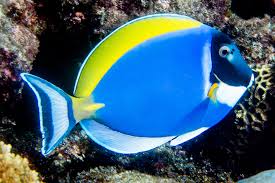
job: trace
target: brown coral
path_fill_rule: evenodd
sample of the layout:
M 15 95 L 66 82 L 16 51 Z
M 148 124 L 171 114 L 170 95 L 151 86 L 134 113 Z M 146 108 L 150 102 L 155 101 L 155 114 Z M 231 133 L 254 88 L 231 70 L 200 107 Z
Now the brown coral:
M 5 0 L 6 2 L 7 7 L 6 8 L 6 12 L 7 16 L 11 18 L 16 24 L 25 26 L 26 27 L 32 32 L 36 34 L 40 33 L 44 28 L 44 22 L 40 19 L 38 17 L 36 11 L 36 7 L 35 3 L 31 0 Z
M 252 145 L 252 147 L 263 144 L 269 145 L 268 144 L 271 139 L 266 139 L 270 136 L 272 136 L 272 132 L 271 130 L 274 125 L 273 120 L 271 117 L 274 110 L 274 103 L 275 97 L 274 93 L 275 69 L 275 65 L 257 65 L 253 67 L 256 74 L 255 83 L 249 90 L 247 95 L 239 104 L 235 109 L 236 119 L 235 118 L 237 136 L 231 141 L 234 148 L 232 149 L 239 149 L 234 152 L 243 155 L 241 154 L 254 153 L 252 152 L 247 152 Z M 275 146 L 271 143 L 268 148 L 270 151 Z M 257 151 L 256 149 L 253 151 Z
M 3 183 L 37 183 L 41 182 L 39 179 L 38 173 L 35 171 L 30 169 L 30 167 L 29 163 L 27 159 L 20 156 L 13 153 L 11 153 L 11 145 L 7 145 L 3 143 L 5 142 L 0 141 L 0 182 Z
M 267 126 L 271 126 L 266 123 L 271 123 L 270 113 L 272 109 L 272 101 L 274 100 L 274 96 L 272 96 L 272 92 L 275 90 L 274 85 L 274 73 L 275 75 L 274 65 L 257 65 L 254 69 L 257 75 L 255 79 L 255 84 L 249 90 L 250 95 L 243 100 L 238 106 L 235 110 L 237 127 L 238 129 L 247 131 L 251 130 L 256 131 L 263 131 Z

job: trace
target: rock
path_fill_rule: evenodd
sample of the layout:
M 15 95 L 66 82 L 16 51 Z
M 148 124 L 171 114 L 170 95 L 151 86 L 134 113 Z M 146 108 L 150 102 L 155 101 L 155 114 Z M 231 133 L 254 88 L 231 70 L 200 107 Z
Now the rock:
M 211 182 L 215 181 L 224 182 L 232 182 L 231 172 L 226 170 L 221 167 L 217 168 L 215 166 L 210 160 L 203 157 L 198 158 L 192 156 L 194 152 L 185 151 L 184 147 L 180 147 L 172 148 L 168 145 L 164 145 L 150 151 L 131 155 L 118 154 L 110 151 L 88 139 L 87 135 L 81 129 L 77 128 L 65 141 L 59 149 L 54 152 L 50 158 L 54 163 L 53 170 L 60 173 L 60 174 L 50 181 L 64 180 L 68 178 L 72 181 L 81 182 L 82 178 L 84 182 L 91 179 L 91 182 L 97 181 L 101 182 L 113 180 L 113 174 L 118 174 L 127 170 L 133 170 L 134 172 L 127 172 L 126 175 L 123 173 L 115 178 L 118 182 L 121 177 L 121 181 L 126 180 L 123 176 L 129 176 L 136 171 L 160 177 L 178 182 Z M 58 176 L 66 171 L 66 177 Z M 74 165 L 74 169 L 68 168 Z M 76 177 L 74 176 L 75 172 L 78 172 Z M 48 174 L 52 174 L 54 172 L 48 172 Z M 146 180 L 151 177 L 145 177 Z
M 35 4 L 30 0 L 0 0 L 0 69 L 0 102 L 1 112 L 7 112 L 11 109 L 14 109 L 15 102 L 19 100 L 22 87 L 21 80 L 19 74 L 22 72 L 28 72 L 32 69 L 32 65 L 38 52 L 39 42 L 37 36 L 43 28 L 43 24 L 38 18 L 35 9 Z
M 18 143 L 18 134 L 16 134 L 15 129 L 19 122 L 14 118 L 16 118 L 18 107 L 22 107 L 17 104 L 21 102 L 21 94 L 23 86 L 20 76 L 20 72 L 30 72 L 34 61 L 38 52 L 39 43 L 38 36 L 44 28 L 45 26 L 44 22 L 38 18 L 33 1 L 29 0 L 0 0 L 0 79 L 0 138 L 6 141 L 11 141 L 15 144 L 23 144 L 23 142 Z M 10 152 L 11 146 L 3 144 L 3 142 L 0 142 L 0 167 L 0 182 L 40 182 L 37 173 L 29 168 L 28 160 Z
M 119 170 L 118 168 L 114 167 L 104 167 L 100 166 L 89 170 L 80 172 L 77 176 L 75 182 L 83 183 L 102 182 L 110 183 L 114 182 L 121 183 L 129 182 L 152 183 L 175 183 L 179 181 L 177 181 L 172 179 L 159 177 L 150 175 L 133 170 L 129 171 L 123 170 Z
M 268 183 L 274 183 L 275 181 L 275 170 L 266 170 L 268 171 L 264 171 L 257 174 L 253 176 L 246 179 L 241 180 L 236 183 L 263 183 L 261 182 Z

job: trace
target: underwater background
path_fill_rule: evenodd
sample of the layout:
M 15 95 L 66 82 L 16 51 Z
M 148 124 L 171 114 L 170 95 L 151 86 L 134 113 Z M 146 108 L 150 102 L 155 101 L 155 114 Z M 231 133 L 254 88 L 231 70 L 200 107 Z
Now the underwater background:
M 275 169 L 275 123 L 274 119 L 275 95 L 275 53 L 274 49 L 275 37 L 274 17 L 275 7 L 275 0 L 139 0 L 56 0 L 52 1 L 40 0 L 0 0 L 0 182 L 75 182 L 79 183 L 94 182 L 235 182 L 241 179 L 249 177 L 265 170 Z M 46 158 L 40 153 L 41 139 L 36 98 L 30 88 L 25 87 L 20 76 L 20 72 L 30 72 L 43 78 L 72 94 L 75 79 L 83 61 L 94 46 L 113 30 L 128 21 L 138 17 L 155 13 L 176 13 L 189 16 L 205 24 L 215 27 L 228 35 L 236 42 L 244 57 L 256 74 L 256 82 L 224 120 L 217 125 L 201 135 L 179 146 L 171 147 L 167 145 L 142 153 L 131 155 L 124 155 L 111 152 L 91 141 L 82 129 L 78 125 L 54 152 L 51 156 Z M 274 176 L 274 170 L 268 174 Z M 261 181 L 266 182 L 263 175 Z

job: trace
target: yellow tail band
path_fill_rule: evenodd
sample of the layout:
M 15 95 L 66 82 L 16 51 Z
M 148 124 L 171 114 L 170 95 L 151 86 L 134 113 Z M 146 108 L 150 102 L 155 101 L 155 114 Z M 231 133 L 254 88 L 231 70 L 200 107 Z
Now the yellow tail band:
M 74 117 L 77 122 L 78 122 L 84 119 L 88 119 L 94 117 L 96 111 L 106 106 L 102 103 L 94 103 L 92 99 L 89 97 L 81 98 L 71 97 L 72 101 Z

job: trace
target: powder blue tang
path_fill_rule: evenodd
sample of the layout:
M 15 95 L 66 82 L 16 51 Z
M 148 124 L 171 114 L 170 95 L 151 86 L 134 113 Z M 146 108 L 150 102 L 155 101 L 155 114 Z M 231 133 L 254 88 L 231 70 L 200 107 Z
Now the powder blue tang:
M 173 146 L 180 144 L 197 136 L 223 119 L 232 109 L 254 80 L 253 73 L 242 57 L 237 47 L 229 37 L 215 29 L 186 16 L 171 14 L 159 14 L 142 17 L 131 21 L 115 30 L 94 48 L 87 57 L 81 67 L 75 83 L 74 96 L 69 95 L 49 82 L 31 74 L 24 73 L 20 74 L 37 96 L 40 120 L 40 126 L 43 139 L 42 144 L 42 155 L 49 155 L 78 122 L 91 139 L 100 145 L 112 151 L 119 153 L 136 153 L 149 150 L 168 142 Z

